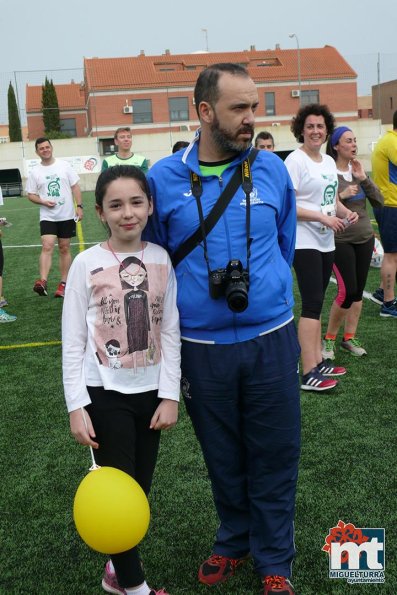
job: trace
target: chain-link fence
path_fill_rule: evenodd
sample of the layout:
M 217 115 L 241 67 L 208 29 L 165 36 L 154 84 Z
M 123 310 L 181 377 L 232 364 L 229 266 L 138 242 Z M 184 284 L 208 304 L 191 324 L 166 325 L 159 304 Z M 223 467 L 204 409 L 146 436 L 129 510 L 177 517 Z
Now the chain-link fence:
M 44 85 L 45 78 L 52 79 L 55 84 L 80 83 L 84 81 L 84 72 L 82 67 L 77 68 L 50 70 L 46 71 L 42 70 L 4 72 L 0 73 L 0 124 L 8 124 L 8 117 L 7 94 L 10 81 L 14 88 L 16 97 L 22 126 L 26 125 L 26 86 L 39 86 Z

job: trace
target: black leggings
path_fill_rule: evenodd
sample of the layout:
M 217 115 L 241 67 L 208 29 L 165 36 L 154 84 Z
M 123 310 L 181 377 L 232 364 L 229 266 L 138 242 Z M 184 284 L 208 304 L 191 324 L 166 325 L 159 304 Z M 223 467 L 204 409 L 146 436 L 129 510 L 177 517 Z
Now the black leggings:
M 336 242 L 335 260 L 333 268 L 338 284 L 338 292 L 335 301 L 338 306 L 344 309 L 349 309 L 353 302 L 361 301 L 367 278 L 373 252 L 374 242 L 374 236 L 366 242 L 359 244 Z
M 160 436 L 160 431 L 149 429 L 150 421 L 160 402 L 157 391 L 134 394 L 124 394 L 114 391 L 108 391 L 101 387 L 87 387 L 92 403 L 85 407 L 92 421 L 99 447 L 95 452 L 95 460 L 98 465 L 115 467 L 129 474 L 138 482 L 147 495 L 150 489 L 158 452 Z M 136 587 L 145 581 L 137 547 L 125 552 L 111 556 L 119 585 L 123 587 Z
M 296 249 L 293 264 L 295 270 L 302 302 L 301 317 L 318 320 L 320 319 L 325 293 L 328 286 L 334 260 L 334 251 L 328 252 L 323 252 L 313 249 Z

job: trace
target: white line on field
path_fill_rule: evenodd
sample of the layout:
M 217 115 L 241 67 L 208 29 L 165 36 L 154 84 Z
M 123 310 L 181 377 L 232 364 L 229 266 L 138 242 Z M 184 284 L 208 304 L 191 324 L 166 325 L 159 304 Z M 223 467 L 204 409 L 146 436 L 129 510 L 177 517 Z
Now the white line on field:
M 40 248 L 43 246 L 40 244 L 32 244 L 30 245 L 3 245 L 3 248 L 9 248 L 13 249 L 24 248 L 31 248 L 36 247 Z M 93 245 L 99 243 L 97 242 L 83 242 L 84 245 Z M 71 245 L 74 246 L 80 246 L 80 242 L 72 242 Z

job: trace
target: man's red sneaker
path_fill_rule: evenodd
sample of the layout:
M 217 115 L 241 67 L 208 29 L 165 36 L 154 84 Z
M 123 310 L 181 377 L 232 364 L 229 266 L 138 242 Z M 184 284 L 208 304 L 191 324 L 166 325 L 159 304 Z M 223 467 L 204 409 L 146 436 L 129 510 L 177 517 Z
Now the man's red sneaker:
M 33 289 L 33 291 L 42 296 L 46 296 L 48 295 L 47 290 L 47 281 L 42 279 L 38 279 L 35 283 Z
M 54 297 L 59 297 L 63 298 L 65 293 L 65 284 L 64 282 L 60 282 L 54 295 Z
M 270 575 L 263 578 L 264 590 L 264 595 L 295 595 L 295 592 L 289 580 L 282 576 L 274 575 Z
M 198 576 L 199 581 L 209 586 L 213 586 L 222 583 L 235 574 L 236 569 L 248 559 L 248 556 L 235 559 L 216 554 L 212 554 L 208 559 L 203 562 L 199 569 Z

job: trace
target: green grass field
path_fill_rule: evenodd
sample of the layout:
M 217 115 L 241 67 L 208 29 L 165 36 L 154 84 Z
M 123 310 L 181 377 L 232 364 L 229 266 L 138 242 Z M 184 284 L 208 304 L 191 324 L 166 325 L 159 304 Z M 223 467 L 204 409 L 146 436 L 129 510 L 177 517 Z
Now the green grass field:
M 38 274 L 39 242 L 38 209 L 24 198 L 6 199 L 1 211 L 14 225 L 3 234 L 5 259 L 4 292 L 9 302 L 8 312 L 18 316 L 16 323 L 0 325 L 1 392 L 0 445 L 0 594 L 93 595 L 102 593 L 100 583 L 105 557 L 90 550 L 78 537 L 72 519 L 72 505 L 75 490 L 91 464 L 89 451 L 74 442 L 70 434 L 62 387 L 61 372 L 60 321 L 62 300 L 51 297 L 59 280 L 55 261 L 49 283 L 50 297 L 39 297 L 31 291 Z M 327 394 L 302 393 L 303 442 L 296 515 L 296 560 L 294 565 L 293 584 L 300 595 L 397 593 L 396 545 L 396 401 L 397 371 L 395 362 L 397 321 L 379 318 L 379 308 L 365 299 L 359 335 L 370 355 L 361 359 L 338 351 L 337 362 L 348 367 L 348 373 L 333 392 Z M 173 595 L 201 595 L 210 590 L 196 581 L 198 565 L 210 552 L 217 521 L 212 503 L 210 488 L 201 454 L 182 404 L 179 424 L 172 431 L 163 433 L 159 460 L 150 500 L 152 515 L 150 530 L 141 547 L 149 584 L 157 588 L 164 586 Z M 328 556 L 321 549 L 330 528 L 336 525 L 340 519 L 360 527 L 386 528 L 386 583 L 373 585 L 348 585 L 344 580 L 328 578 Z M 247 595 L 261 593 L 260 582 L 249 562 L 231 581 L 210 591 L 216 594 Z M 105 236 L 94 212 L 92 193 L 86 193 L 83 227 L 84 242 L 97 242 Z M 371 268 L 367 291 L 377 288 L 380 272 Z M 335 290 L 335 285 L 330 284 L 324 315 L 325 321 Z

